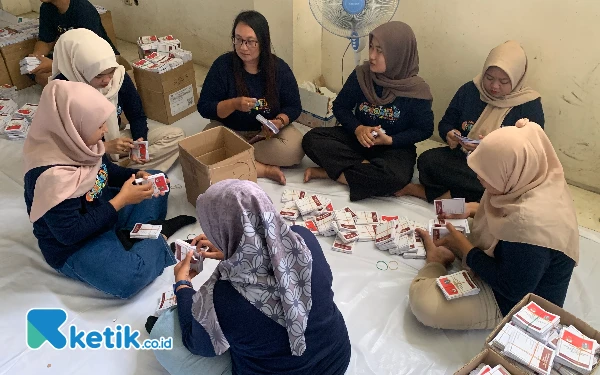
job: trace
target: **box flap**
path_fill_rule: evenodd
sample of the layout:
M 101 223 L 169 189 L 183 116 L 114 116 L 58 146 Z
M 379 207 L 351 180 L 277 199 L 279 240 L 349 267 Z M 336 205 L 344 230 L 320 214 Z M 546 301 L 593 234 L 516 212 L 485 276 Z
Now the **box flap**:
M 497 365 L 501 365 L 513 375 L 524 375 L 524 372 L 518 368 L 507 361 L 507 360 L 497 353 L 489 349 L 485 349 L 476 356 L 468 363 L 460 369 L 453 374 L 456 375 L 467 375 L 476 368 L 482 363 L 484 363 L 492 367 Z
M 322 118 L 326 118 L 328 113 L 329 105 L 329 98 L 316 92 L 312 92 L 302 88 L 299 88 L 301 102 L 302 104 L 302 109 L 307 112 L 314 114 Z

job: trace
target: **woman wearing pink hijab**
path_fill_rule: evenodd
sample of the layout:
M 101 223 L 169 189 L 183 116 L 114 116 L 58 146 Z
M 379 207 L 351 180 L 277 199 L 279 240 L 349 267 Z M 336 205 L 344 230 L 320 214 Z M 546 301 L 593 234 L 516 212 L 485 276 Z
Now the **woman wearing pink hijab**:
M 469 239 L 457 231 L 451 224 L 447 224 L 450 234 L 434 242 L 427 232 L 417 230 L 424 241 L 427 254 L 427 263 L 411 284 L 409 295 L 411 309 L 418 320 L 428 326 L 445 329 L 492 329 L 527 293 L 533 293 L 559 306 L 563 305 L 573 270 L 579 259 L 579 235 L 575 209 L 566 183 L 562 166 L 547 136 L 538 124 L 522 119 L 514 126 L 501 128 L 490 133 L 467 159 L 468 164 L 486 189 L 477 209 L 463 215 L 474 217 Z M 436 284 L 436 278 L 446 274 L 445 266 L 454 261 L 455 254 L 476 274 L 474 281 L 481 290 L 479 294 L 447 301 Z
M 152 184 L 133 185 L 134 179 L 150 176 L 148 172 L 119 167 L 103 156 L 105 152 L 102 137 L 107 130 L 106 121 L 114 111 L 114 106 L 99 92 L 86 83 L 51 81 L 45 88 L 40 99 L 39 107 L 24 146 L 25 178 L 25 199 L 33 230 L 45 259 L 50 266 L 62 274 L 90 285 L 106 293 L 122 298 L 129 298 L 159 276 L 165 267 L 175 264 L 175 260 L 165 239 L 177 229 L 187 218 L 165 219 L 167 208 L 167 195 L 153 197 Z M 128 233 L 136 223 L 163 224 L 163 237 L 131 243 L 127 236 L 119 236 L 119 233 Z

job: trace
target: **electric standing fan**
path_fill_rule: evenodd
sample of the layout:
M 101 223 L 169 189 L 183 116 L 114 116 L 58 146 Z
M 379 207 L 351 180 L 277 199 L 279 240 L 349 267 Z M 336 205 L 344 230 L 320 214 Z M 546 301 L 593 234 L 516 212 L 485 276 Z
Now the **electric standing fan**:
M 365 43 L 361 43 L 360 38 L 368 36 L 371 31 L 382 24 L 389 22 L 395 13 L 399 4 L 399 0 L 309 0 L 309 4 L 312 12 L 318 23 L 325 29 L 333 34 L 350 39 L 352 47 L 355 53 L 355 66 L 360 65 L 360 53 L 364 47 Z

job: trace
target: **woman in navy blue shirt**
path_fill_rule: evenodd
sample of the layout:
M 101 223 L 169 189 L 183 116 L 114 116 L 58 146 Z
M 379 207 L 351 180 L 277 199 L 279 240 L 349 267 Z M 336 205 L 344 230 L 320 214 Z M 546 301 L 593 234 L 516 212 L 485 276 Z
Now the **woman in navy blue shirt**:
M 308 229 L 296 226 L 290 227 L 282 220 L 267 194 L 251 181 L 226 180 L 212 185 L 206 192 L 198 197 L 196 207 L 200 224 L 205 234 L 194 239 L 192 245 L 208 246 L 209 250 L 200 252 L 199 256 L 221 260 L 211 277 L 195 292 L 190 281 L 197 274 L 189 269 L 192 253 L 175 267 L 177 309 L 167 311 L 161 315 L 151 331 L 151 338 L 173 337 L 173 350 L 155 351 L 157 359 L 172 375 L 203 374 L 273 374 L 304 375 L 308 374 L 331 375 L 344 374 L 350 362 L 350 343 L 343 317 L 333 301 L 332 273 L 316 238 Z
M 305 183 L 315 178 L 329 178 L 349 186 L 351 202 L 373 196 L 390 196 L 412 180 L 416 155 L 415 143 L 428 139 L 433 133 L 432 95 L 426 82 L 418 76 L 418 55 L 416 38 L 411 28 L 404 23 L 395 21 L 378 27 L 369 35 L 369 62 L 357 68 L 348 78 L 333 104 L 333 112 L 341 127 L 311 129 L 303 139 L 303 150 L 320 168 L 307 168 L 304 177 Z
M 564 303 L 572 273 L 579 259 L 579 234 L 575 210 L 564 175 L 563 168 L 549 139 L 538 124 L 521 119 L 514 126 L 498 129 L 486 136 L 474 152 L 467 157 L 468 164 L 486 189 L 480 203 L 468 203 L 468 213 L 459 217 L 453 216 L 443 218 L 460 218 L 473 217 L 472 231 L 468 238 L 447 223 L 448 234 L 434 242 L 427 231 L 417 230 L 423 239 L 427 253 L 427 264 L 419 272 L 410 287 L 409 296 L 411 309 L 418 320 L 428 326 L 445 329 L 492 329 L 527 293 L 533 293 L 561 307 Z M 453 262 L 456 255 L 476 274 L 473 280 L 480 290 L 479 294 L 447 301 L 435 280 L 446 273 L 446 266 Z
M 226 53 L 215 60 L 208 73 L 204 82 L 197 107 L 200 114 L 204 117 L 213 120 L 204 130 L 223 125 L 249 141 L 262 133 L 262 140 L 253 143 L 258 177 L 266 177 L 283 185 L 287 182 L 280 167 L 288 167 L 299 164 L 304 156 L 301 145 L 302 135 L 292 124 L 301 114 L 301 104 L 297 82 L 289 66 L 271 51 L 271 40 L 268 23 L 263 15 L 255 11 L 245 11 L 236 16 L 231 35 L 234 51 Z M 270 120 L 280 130 L 276 135 L 255 118 L 259 114 Z
M 527 58 L 525 52 L 518 42 L 508 41 L 493 49 L 486 60 L 482 73 L 462 86 L 454 96 L 438 127 L 440 137 L 447 143 L 448 147 L 440 147 L 425 151 L 417 160 L 420 184 L 409 184 L 397 192 L 397 196 L 411 195 L 431 202 L 436 199 L 463 198 L 468 202 L 478 202 L 482 197 L 484 189 L 473 171 L 468 167 L 466 154 L 476 149 L 477 143 L 462 142 L 457 136 L 468 137 L 477 141 L 491 132 L 503 126 L 513 126 L 520 118 L 527 118 L 544 128 L 544 116 L 540 94 L 525 85 L 527 70 Z

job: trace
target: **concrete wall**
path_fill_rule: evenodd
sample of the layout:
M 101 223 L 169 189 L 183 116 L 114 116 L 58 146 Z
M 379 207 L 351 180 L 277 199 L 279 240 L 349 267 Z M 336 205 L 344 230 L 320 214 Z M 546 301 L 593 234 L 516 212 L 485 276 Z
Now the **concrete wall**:
M 440 119 L 453 95 L 459 87 L 479 73 L 490 49 L 509 39 L 520 40 L 529 56 L 529 85 L 541 93 L 546 119 L 546 130 L 564 166 L 568 180 L 574 184 L 600 192 L 600 55 L 597 42 L 600 38 L 600 28 L 596 27 L 600 12 L 600 2 L 592 0 L 566 1 L 560 0 L 514 0 L 492 1 L 440 0 L 402 0 L 393 20 L 401 20 L 411 25 L 416 33 L 419 44 L 421 75 L 432 86 L 436 124 Z M 348 41 L 323 31 L 322 72 L 331 88 L 337 90 L 341 87 L 341 72 L 340 59 Z M 348 53 L 344 65 L 344 77 L 352 71 L 352 55 Z

